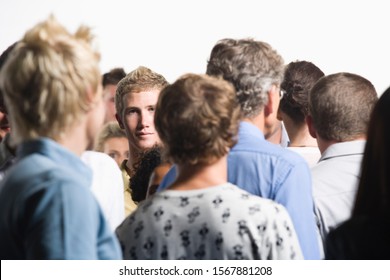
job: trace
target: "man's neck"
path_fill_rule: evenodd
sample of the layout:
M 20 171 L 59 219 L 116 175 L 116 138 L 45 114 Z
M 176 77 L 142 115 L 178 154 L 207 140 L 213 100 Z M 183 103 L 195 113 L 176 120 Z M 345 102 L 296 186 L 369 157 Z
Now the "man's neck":
M 366 140 L 366 136 L 362 135 L 343 141 L 330 140 L 326 140 L 322 138 L 319 136 L 317 136 L 317 139 L 318 147 L 321 153 L 321 156 L 331 145 L 335 144 L 340 143 L 353 141 Z
M 258 128 L 258 129 L 264 133 L 264 114 L 261 113 L 256 116 L 250 118 L 246 117 L 242 119 L 242 121 L 250 123 Z
M 90 144 L 87 137 L 86 132 L 85 126 L 82 121 L 78 125 L 67 129 L 65 133 L 63 134 L 66 136 L 60 139 L 54 139 L 56 142 L 68 149 L 72 152 L 79 156 L 85 151 Z
M 289 147 L 317 147 L 318 145 L 316 139 L 311 136 L 308 129 L 307 125 L 304 123 L 299 125 L 287 127 L 287 122 L 286 125 L 286 129 L 288 129 L 288 131 L 290 142 Z

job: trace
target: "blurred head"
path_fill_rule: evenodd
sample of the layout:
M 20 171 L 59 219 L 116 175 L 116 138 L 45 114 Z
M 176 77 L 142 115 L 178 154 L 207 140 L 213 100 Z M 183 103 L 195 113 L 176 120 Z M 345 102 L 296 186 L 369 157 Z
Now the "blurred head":
M 76 123 L 86 118 L 89 113 L 96 108 L 103 108 L 101 82 L 101 77 L 98 64 L 100 55 L 92 49 L 90 44 L 92 37 L 88 28 L 81 26 L 75 34 L 70 33 L 52 17 L 38 24 L 28 31 L 16 46 L 7 60 L 0 74 L 0 84 L 5 98 L 13 132 L 12 138 L 16 144 L 24 140 L 40 137 L 48 137 L 58 141 L 66 137 L 66 131 Z M 87 137 L 92 141 L 96 132 L 100 128 L 103 118 L 96 115 L 89 122 Z
M 288 64 L 285 70 L 283 82 L 281 84 L 281 89 L 284 93 L 279 105 L 279 113 L 286 114 L 295 124 L 305 124 L 305 118 L 308 114 L 308 99 L 309 91 L 320 78 L 324 76 L 324 74 L 317 66 L 310 62 L 304 61 L 296 61 Z
M 279 86 L 283 78 L 284 66 L 284 62 L 281 56 L 267 43 L 250 39 L 243 39 L 239 40 L 229 39 L 222 39 L 212 49 L 208 63 L 206 73 L 212 76 L 220 76 L 234 85 L 239 103 L 244 117 L 249 118 L 256 116 L 263 110 L 268 101 L 268 93 L 273 86 Z M 277 110 L 278 103 L 275 105 Z
M 389 145 L 390 141 L 390 88 L 388 88 L 381 96 L 374 108 L 370 120 L 362 166 L 361 176 L 355 204 L 353 212 L 353 216 L 359 216 L 366 215 L 372 217 L 390 217 L 390 149 Z
M 131 152 L 139 153 L 146 149 L 150 148 L 161 141 L 155 129 L 153 120 L 154 118 L 155 108 L 160 92 L 168 83 L 163 76 L 145 67 L 141 66 L 128 74 L 119 82 L 116 93 L 115 102 L 118 123 L 125 130 L 130 146 Z
M 104 74 L 103 75 L 102 79 L 103 89 L 103 97 L 106 109 L 105 122 L 116 121 L 115 114 L 116 114 L 115 105 L 115 97 L 117 86 L 120 80 L 126 76 L 126 74 L 123 68 L 115 68 Z
M 349 73 L 338 73 L 323 77 L 314 85 L 309 94 L 309 113 L 312 119 L 312 123 L 317 135 L 325 140 L 338 142 L 351 141 L 366 136 L 367 128 L 372 109 L 378 98 L 375 88 L 370 81 L 358 75 Z
M 166 151 L 167 158 L 178 165 L 186 165 L 209 164 L 224 156 L 235 143 L 239 124 L 240 109 L 236 99 L 234 87 L 231 84 L 221 79 L 204 75 L 189 74 L 181 77 L 173 84 L 165 88 L 160 95 L 156 110 L 155 120 L 156 128 L 164 145 L 164 151 Z
M 10 126 L 7 115 L 7 109 L 4 100 L 3 94 L 0 87 L 0 142 L 10 130 Z M 9 56 L 11 52 L 15 47 L 17 43 L 16 41 L 15 43 L 10 46 L 1 54 L 0 59 L 0 70 L 2 69 L 4 64 L 5 64 L 6 60 Z
M 96 141 L 95 150 L 101 152 L 108 154 L 111 158 L 112 157 L 117 163 L 119 167 L 124 160 L 129 158 L 129 147 L 127 138 L 124 130 L 120 128 L 118 122 L 114 121 L 105 124 L 99 134 Z

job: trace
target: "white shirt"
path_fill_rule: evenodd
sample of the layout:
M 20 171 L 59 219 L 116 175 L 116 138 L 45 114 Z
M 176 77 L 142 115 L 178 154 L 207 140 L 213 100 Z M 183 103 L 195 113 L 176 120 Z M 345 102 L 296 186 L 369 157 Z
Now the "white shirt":
M 125 219 L 124 206 L 123 181 L 121 172 L 116 162 L 111 157 L 104 153 L 93 151 L 86 151 L 80 156 L 83 162 L 93 170 L 93 179 L 91 189 L 98 201 L 108 222 L 113 230 Z
M 315 166 L 318 163 L 321 156 L 321 155 L 320 151 L 318 147 L 288 147 L 288 149 L 293 151 L 299 154 L 305 159 L 308 164 L 310 168 Z
M 345 142 L 334 144 L 328 147 L 323 153 L 318 164 L 311 169 L 313 185 L 313 193 L 317 223 L 323 242 L 329 231 L 350 217 L 360 177 L 360 169 L 366 141 L 362 140 Z

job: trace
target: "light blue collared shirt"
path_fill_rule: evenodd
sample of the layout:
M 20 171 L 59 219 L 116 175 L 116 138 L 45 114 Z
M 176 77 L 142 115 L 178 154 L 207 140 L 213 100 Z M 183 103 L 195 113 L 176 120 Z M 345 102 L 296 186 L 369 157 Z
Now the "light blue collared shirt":
M 315 221 L 310 170 L 305 160 L 297 154 L 291 151 L 284 149 L 265 140 L 263 133 L 255 126 L 247 122 L 241 122 L 238 135 L 238 142 L 231 150 L 228 157 L 228 181 L 251 193 L 262 197 L 271 199 L 285 206 L 290 215 L 299 239 L 302 251 L 305 259 L 320 259 L 319 243 Z M 161 191 L 173 183 L 176 177 L 176 169 L 174 166 L 164 178 L 157 191 Z
M 98 203 L 90 189 L 92 174 L 91 170 L 75 155 L 57 143 L 47 138 L 42 138 L 22 143 L 19 147 L 17 153 L 17 161 L 9 170 L 2 182 L 0 188 L 0 259 L 121 259 L 121 252 L 118 241 L 105 219 Z

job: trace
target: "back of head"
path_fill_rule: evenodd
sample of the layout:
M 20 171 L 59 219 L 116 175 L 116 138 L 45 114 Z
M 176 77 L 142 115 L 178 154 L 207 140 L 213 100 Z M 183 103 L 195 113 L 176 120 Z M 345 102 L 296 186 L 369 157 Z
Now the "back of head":
M 386 216 L 386 218 L 390 217 L 390 149 L 389 145 L 390 141 L 390 88 L 388 88 L 381 96 L 375 106 L 372 113 L 369 125 L 366 145 L 362 165 L 361 177 L 353 213 L 354 216 L 367 215 L 373 217 L 381 217 Z
M 212 49 L 207 66 L 207 74 L 213 76 L 221 76 L 226 80 L 232 83 L 236 90 L 236 94 L 244 117 L 253 117 L 259 114 L 263 110 L 264 106 L 268 101 L 268 91 L 272 85 L 280 85 L 283 77 L 284 67 L 284 62 L 281 56 L 267 43 L 250 39 L 243 39 L 239 40 L 229 39 L 222 39 Z
M 17 43 L 18 42 L 15 42 L 6 49 L 0 56 L 0 70 L 2 69 L 5 64 L 5 63 L 7 59 L 10 55 L 11 52 L 15 47 Z M 0 87 L 0 108 L 1 112 L 6 112 L 6 110 L 4 102 L 3 94 Z
M 200 75 L 190 74 L 181 77 L 174 83 L 163 90 L 160 94 L 156 109 L 155 118 L 155 125 L 162 141 L 165 145 L 165 150 L 167 158 L 173 162 L 182 165 L 208 164 L 224 156 L 236 141 L 236 136 L 239 124 L 240 110 L 236 100 L 235 91 L 231 84 L 221 79 L 210 77 L 206 75 Z
M 102 83 L 103 87 L 107 86 L 108 85 L 117 85 L 121 79 L 125 77 L 126 75 L 126 74 L 123 68 L 115 68 L 102 75 Z
M 66 136 L 65 131 L 82 117 L 91 106 L 91 97 L 86 92 L 97 93 L 101 78 L 98 64 L 99 56 L 91 47 L 90 42 L 92 37 L 88 28 L 82 26 L 73 36 L 53 17 L 50 18 L 38 24 L 28 31 L 15 47 L 1 72 L 0 84 L 3 91 L 9 114 L 13 133 L 13 140 L 17 143 L 27 139 L 32 139 L 42 136 L 58 140 Z
M 367 132 L 367 127 L 372 109 L 378 99 L 376 91 L 371 82 L 364 78 L 358 75 L 349 73 L 338 73 L 323 77 L 317 82 L 311 90 L 309 96 L 309 112 L 313 119 L 313 124 L 319 136 L 325 140 L 341 142 L 354 140 L 358 138 L 365 137 Z
M 123 102 L 124 102 L 123 98 L 128 94 L 156 89 L 162 89 L 169 84 L 168 83 L 165 78 L 161 75 L 144 66 L 141 66 L 127 74 L 118 84 L 115 99 L 115 104 L 116 110 L 119 116 L 122 116 L 124 107 Z
M 0 86 L 0 142 L 4 138 L 6 133 L 8 133 L 10 126 L 7 115 L 7 109 L 6 105 L 4 101 L 4 96 Z M 6 61 L 10 55 L 12 50 L 14 49 L 17 43 L 18 42 L 15 42 L 6 49 L 0 56 L 0 72 L 3 67 L 4 66 Z
M 296 61 L 288 64 L 285 70 L 283 82 L 281 84 L 281 88 L 284 92 L 283 98 L 280 101 L 279 109 L 287 115 L 297 124 L 305 123 L 305 118 L 308 114 L 308 99 L 309 91 L 320 78 L 324 76 L 324 74 L 317 66 L 310 62 L 304 61 Z

